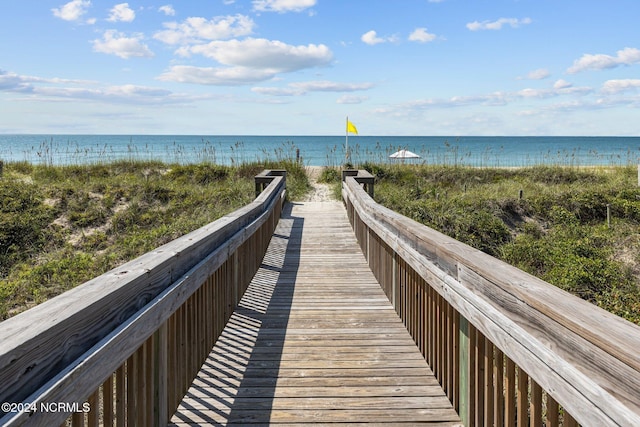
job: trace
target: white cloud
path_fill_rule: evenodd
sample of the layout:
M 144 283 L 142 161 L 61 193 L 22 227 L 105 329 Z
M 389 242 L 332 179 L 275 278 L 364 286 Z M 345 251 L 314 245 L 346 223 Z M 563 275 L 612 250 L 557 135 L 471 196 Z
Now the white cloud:
M 372 83 L 340 83 L 328 81 L 309 81 L 307 82 L 298 82 L 290 83 L 287 88 L 265 87 L 256 87 L 252 88 L 253 92 L 266 95 L 279 96 L 300 96 L 312 92 L 352 92 L 366 90 L 373 88 L 375 85 Z
M 361 36 L 361 41 L 367 44 L 372 45 L 388 42 L 395 42 L 399 39 L 396 36 L 392 36 L 384 38 L 378 37 L 376 31 L 371 30 Z
M 0 70 L 0 91 L 16 92 L 25 93 L 29 93 L 33 91 L 33 87 L 31 83 L 34 81 L 34 78 L 26 76 L 21 76 L 14 73 L 10 73 L 2 70 Z
M 640 63 L 640 49 L 627 47 L 617 52 L 616 56 L 612 56 L 604 54 L 584 54 L 580 59 L 576 60 L 572 66 L 567 71 L 567 73 L 572 74 L 588 70 L 601 70 L 613 68 L 624 65 L 631 65 L 636 63 Z
M 556 94 L 554 91 L 547 89 L 540 89 L 526 88 L 516 92 L 517 97 L 528 98 L 546 98 L 556 96 Z
M 361 36 L 361 40 L 365 43 L 371 45 L 373 45 L 385 42 L 385 40 L 381 38 L 378 37 L 376 31 L 372 30 L 371 30 Z
M 52 11 L 55 16 L 61 19 L 68 21 L 78 21 L 82 16 L 86 14 L 88 9 L 91 5 L 91 1 L 87 0 L 73 0 L 58 8 L 53 8 Z
M 255 25 L 254 21 L 250 17 L 238 14 L 233 16 L 220 16 L 209 20 L 199 17 L 192 17 L 188 18 L 181 23 L 172 22 L 164 24 L 165 30 L 157 32 L 153 37 L 167 44 L 174 45 L 200 42 L 204 40 L 218 40 L 241 36 L 245 36 L 251 34 Z
M 200 95 L 177 94 L 161 88 L 128 84 L 115 86 L 102 86 L 98 83 L 93 81 L 65 79 L 59 78 L 47 78 L 19 75 L 0 70 L 0 91 L 5 91 L 27 95 L 30 99 L 43 100 L 83 100 L 122 104 L 164 105 L 168 103 L 179 103 L 196 101 L 207 97 Z
M 390 106 L 383 109 L 390 115 L 404 116 L 426 110 L 483 106 L 501 107 L 524 101 L 528 104 L 535 102 L 544 103 L 551 99 L 565 99 L 569 97 L 582 97 L 578 99 L 571 99 L 565 103 L 547 104 L 542 108 L 554 108 L 558 105 L 594 105 L 598 103 L 589 102 L 586 95 L 593 94 L 593 89 L 588 87 L 575 87 L 569 82 L 562 80 L 558 80 L 550 88 L 527 88 L 511 92 L 498 91 L 490 93 L 471 96 L 455 96 L 448 98 L 436 98 L 420 99 Z M 629 100 L 622 100 L 628 104 Z M 528 108 L 528 112 L 534 111 Z
M 174 16 L 176 12 L 172 5 L 164 5 L 160 7 L 159 8 L 158 10 L 163 13 L 167 16 Z
M 282 73 L 329 65 L 333 58 L 333 54 L 327 46 L 314 44 L 294 46 L 278 41 L 259 38 L 245 38 L 247 39 L 215 40 L 210 42 L 190 45 L 186 44 L 175 51 L 182 56 L 200 55 L 213 60 L 226 67 L 201 67 L 181 65 L 174 66 L 159 76 L 160 80 L 212 85 L 238 85 L 251 84 L 271 79 Z M 202 31 L 203 25 L 202 21 L 196 21 L 202 25 L 196 25 L 192 20 L 183 30 L 176 29 L 176 33 L 169 38 L 167 34 L 155 36 L 166 42 L 175 44 L 196 39 L 219 37 L 233 32 L 228 25 L 221 28 L 213 26 L 209 32 Z M 240 32 L 248 31 L 251 27 L 244 25 Z
M 547 78 L 551 75 L 549 71 L 546 69 L 538 69 L 530 72 L 524 77 L 525 79 L 534 80 L 542 80 Z M 521 79 L 523 78 L 518 78 Z
M 298 96 L 304 94 L 298 89 L 289 87 L 285 88 L 273 87 L 255 87 L 251 89 L 251 91 L 262 95 L 275 96 Z
M 106 21 L 113 22 L 133 22 L 135 18 L 135 12 L 130 8 L 128 3 L 123 3 L 115 5 L 110 11 L 110 14 Z
M 554 83 L 553 88 L 557 90 L 566 89 L 567 89 L 573 86 L 571 83 L 566 81 L 562 79 L 559 79 Z
M 537 89 L 527 88 L 514 93 L 513 99 L 522 98 L 550 98 L 571 95 L 583 96 L 593 92 L 593 89 L 589 87 L 574 87 L 570 82 L 560 79 L 553 84 L 552 88 L 542 89 Z
M 15 92 L 31 93 L 35 91 L 35 85 L 83 84 L 84 85 L 93 83 L 85 80 L 64 79 L 58 78 L 44 78 L 40 77 L 19 75 L 15 73 L 0 70 L 0 90 Z
M 304 91 L 305 92 L 313 91 L 328 92 L 350 92 L 371 89 L 375 85 L 371 83 L 339 83 L 328 81 L 311 81 L 307 82 L 299 82 L 291 83 L 290 86 Z
M 615 80 L 609 80 L 604 83 L 602 88 L 602 92 L 606 93 L 613 94 L 630 91 L 635 91 L 640 89 L 640 79 L 617 79 Z
M 103 35 L 102 40 L 97 39 L 93 41 L 93 49 L 97 52 L 115 55 L 124 59 L 127 59 L 133 57 L 153 57 L 154 55 L 152 51 L 142 42 L 143 38 L 143 34 L 135 34 L 130 37 L 125 36 L 125 35 L 114 30 L 107 30 Z
M 253 10 L 261 12 L 276 12 L 280 13 L 291 12 L 301 12 L 316 5 L 316 0 L 253 0 Z
M 416 28 L 409 36 L 408 40 L 423 43 L 431 42 L 438 37 L 434 34 L 428 33 L 426 28 Z
M 230 86 L 245 85 L 267 80 L 273 78 L 278 73 L 274 70 L 266 69 L 259 69 L 244 67 L 229 67 L 225 68 L 205 67 L 200 67 L 179 65 L 177 66 L 172 66 L 169 70 L 158 77 L 159 80 L 206 85 L 219 85 Z
M 107 87 L 107 92 L 114 96 L 127 97 L 164 98 L 169 96 L 173 93 L 166 89 L 128 84 L 126 85 Z
M 101 87 L 41 87 L 36 89 L 33 95 L 43 99 L 83 100 L 95 102 L 101 102 L 113 104 L 158 105 L 165 106 L 170 103 L 180 103 L 197 101 L 206 98 L 205 96 L 197 96 L 185 94 L 176 94 L 168 90 L 146 86 L 141 86 L 128 84 L 129 85 Z
M 214 41 L 206 44 L 192 46 L 184 48 L 182 53 L 199 54 L 217 61 L 222 64 L 264 70 L 270 70 L 274 73 L 295 71 L 302 69 L 328 65 L 334 56 L 327 46 L 314 44 L 294 46 L 278 41 L 264 39 L 248 38 L 243 40 Z
M 368 100 L 369 98 L 370 97 L 362 96 L 346 95 L 341 97 L 335 102 L 338 104 L 359 104 L 364 102 Z
M 522 25 L 526 25 L 531 23 L 533 21 L 529 18 L 518 19 L 516 18 L 501 18 L 495 21 L 485 21 L 481 22 L 477 21 L 465 24 L 467 28 L 472 31 L 487 30 L 501 30 L 504 25 L 508 25 L 513 28 L 517 28 Z

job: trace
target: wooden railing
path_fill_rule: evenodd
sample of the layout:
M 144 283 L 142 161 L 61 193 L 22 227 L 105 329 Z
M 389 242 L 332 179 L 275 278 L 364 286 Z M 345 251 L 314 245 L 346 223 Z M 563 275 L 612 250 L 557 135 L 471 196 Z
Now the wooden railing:
M 375 203 L 360 186 L 356 177 L 345 177 L 343 195 L 349 217 L 360 245 L 374 273 L 466 426 L 511 426 L 604 425 L 640 426 L 640 327 L 625 321 L 524 272 Z
M 270 182 L 264 191 L 249 205 L 25 312 L 0 323 L 0 402 L 3 402 L 0 425 L 37 425 L 49 427 L 63 423 L 94 426 L 101 425 L 166 425 L 198 371 L 259 266 L 280 216 L 285 194 L 285 171 L 268 171 L 260 175 L 260 183 Z

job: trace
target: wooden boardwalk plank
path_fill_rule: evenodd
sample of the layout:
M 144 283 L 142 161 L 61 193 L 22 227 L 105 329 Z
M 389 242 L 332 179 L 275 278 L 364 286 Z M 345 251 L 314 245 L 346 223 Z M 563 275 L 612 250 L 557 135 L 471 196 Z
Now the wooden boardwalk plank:
M 171 421 L 172 425 L 307 425 L 311 424 L 354 425 L 401 424 L 460 425 L 459 418 L 372 274 L 357 245 L 343 206 L 338 202 L 295 203 L 286 209 L 274 234 L 263 264 Z

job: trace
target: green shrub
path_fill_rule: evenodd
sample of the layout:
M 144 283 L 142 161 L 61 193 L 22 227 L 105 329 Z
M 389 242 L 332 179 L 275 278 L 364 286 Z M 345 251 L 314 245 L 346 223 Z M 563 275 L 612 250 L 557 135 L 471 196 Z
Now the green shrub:
M 16 262 L 26 259 L 33 254 L 37 254 L 48 242 L 48 233 L 47 226 L 53 219 L 53 209 L 43 204 L 43 197 L 36 185 L 4 179 L 0 182 L 0 249 L 0 277 L 4 276 L 12 265 Z
M 276 162 L 248 163 L 233 167 L 210 164 L 171 165 L 155 162 L 125 160 L 106 164 L 59 166 L 35 166 L 28 163 L 6 163 L 0 187 L 0 320 L 23 310 L 27 306 L 51 297 L 115 267 L 120 264 L 215 220 L 253 200 L 254 196 L 253 177 L 264 169 L 284 169 L 288 170 L 287 191 L 290 198 L 302 197 L 310 188 L 304 167 L 301 163 L 284 160 Z
M 534 182 L 556 185 L 579 183 L 583 184 L 592 184 L 604 182 L 605 178 L 593 172 L 574 168 L 555 166 L 543 166 L 530 167 L 522 169 L 518 174 Z
M 613 217 L 625 219 L 638 223 L 640 222 L 640 200 L 636 199 L 630 199 L 618 197 L 611 201 L 611 213 Z
M 575 214 L 571 212 L 565 208 L 561 206 L 552 206 L 547 216 L 554 225 L 569 226 L 575 226 L 579 224 L 579 221 Z
M 204 163 L 204 164 L 174 165 L 166 176 L 170 179 L 175 179 L 183 183 L 191 183 L 205 185 L 227 178 L 229 175 L 229 168 L 225 166 Z
M 327 183 L 339 183 L 342 179 L 341 172 L 338 168 L 327 167 L 322 170 L 320 177 L 318 178 L 318 182 Z
M 640 255 L 629 265 L 629 256 L 620 257 L 614 249 L 631 243 L 630 236 L 636 235 L 640 216 L 640 193 L 634 168 L 591 170 L 547 166 L 517 169 L 491 169 L 439 166 L 405 167 L 401 172 L 393 171 L 391 166 L 367 164 L 368 171 L 377 173 L 376 198 L 379 203 L 490 254 L 632 321 L 640 323 L 640 291 L 640 277 L 631 273 L 632 269 L 639 270 Z M 606 227 L 607 203 L 611 207 L 612 227 Z M 523 189 L 523 199 L 515 197 Z

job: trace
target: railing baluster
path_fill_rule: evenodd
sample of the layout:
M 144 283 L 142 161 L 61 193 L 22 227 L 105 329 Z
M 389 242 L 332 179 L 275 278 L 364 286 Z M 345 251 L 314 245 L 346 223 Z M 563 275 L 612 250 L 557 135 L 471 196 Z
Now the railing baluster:
M 72 416 L 72 420 L 71 421 L 72 427 L 84 427 L 85 423 L 85 414 L 81 412 L 74 412 Z
M 476 426 L 483 426 L 485 417 L 485 371 L 485 341 L 484 337 L 480 331 L 476 330 L 475 337 L 475 342 L 476 348 L 475 355 L 475 392 L 476 398 L 475 402 L 476 420 Z
M 443 384 L 442 378 L 442 374 L 444 361 L 443 355 L 442 334 L 442 298 L 437 292 L 434 298 L 435 302 L 435 323 L 436 357 L 436 366 L 434 370 L 436 377 L 441 385 Z
M 90 427 L 99 427 L 100 410 L 101 411 L 100 403 L 99 388 L 93 393 L 91 394 L 87 400 L 87 402 L 89 405 L 90 409 L 87 414 L 87 425 Z
M 104 426 L 113 426 L 114 404 L 113 406 L 114 398 L 114 380 L 115 374 L 109 376 L 105 381 L 102 386 L 103 417 L 103 422 Z
M 134 391 L 136 395 L 135 401 L 136 425 L 142 426 L 143 425 L 147 425 L 146 414 L 145 408 L 147 403 L 146 400 L 146 371 L 145 354 L 147 345 L 146 341 L 138 350 L 135 354 L 135 365 L 137 368 L 133 374 L 136 378 L 137 387 Z
M 116 386 L 116 406 L 116 427 L 124 427 L 126 424 L 126 397 L 127 393 L 126 380 L 126 363 L 120 366 L 116 372 L 115 376 Z
M 139 368 L 137 362 L 137 353 L 138 349 L 135 353 L 130 356 L 126 364 L 127 391 L 126 402 L 127 406 L 126 411 L 127 415 L 125 425 L 136 424 L 136 411 L 138 383 L 137 378 L 137 371 Z
M 459 412 L 460 407 L 459 403 L 460 399 L 460 381 L 461 363 L 460 352 L 461 354 L 460 345 L 460 316 L 458 312 L 452 308 L 453 312 L 452 338 L 453 342 L 453 364 L 452 368 L 453 384 L 452 392 L 450 396 L 450 399 L 454 406 L 454 409 Z
M 437 371 L 438 362 L 437 357 L 437 322 L 436 324 L 437 314 L 436 300 L 437 292 L 430 286 L 429 303 L 429 318 L 430 328 L 429 332 L 430 348 L 430 358 L 429 362 L 434 373 Z
M 563 427 L 578 427 L 578 423 L 576 421 L 570 414 L 565 411 L 564 413 L 563 420 Z
M 484 417 L 483 426 L 490 426 L 494 425 L 494 347 L 492 342 L 486 337 L 484 337 L 484 385 Z
M 559 405 L 551 395 L 545 392 L 546 404 L 546 418 L 545 427 L 559 427 Z
M 468 381 L 469 418 L 470 422 L 479 427 L 481 424 L 476 424 L 478 407 L 477 404 L 477 392 L 478 394 L 477 383 L 478 374 L 477 365 L 477 356 L 478 352 L 477 347 L 477 336 L 478 332 L 474 325 L 468 322 L 469 338 L 469 366 L 468 370 L 469 374 Z
M 505 390 L 505 419 L 504 423 L 506 427 L 514 427 L 517 419 L 517 410 L 516 387 L 515 363 L 509 358 L 505 356 L 506 362 L 506 368 L 505 379 L 506 385 Z
M 154 385 L 152 399 L 153 404 L 152 413 L 154 421 L 154 425 L 166 425 L 169 419 L 168 408 L 169 395 L 168 392 L 168 377 L 169 375 L 167 370 L 169 345 L 168 340 L 168 321 L 165 321 L 163 324 L 153 336 L 154 348 L 153 357 L 154 355 L 154 369 L 153 375 Z
M 531 377 L 530 382 L 530 426 L 540 426 L 542 423 L 542 389 Z
M 522 368 L 518 367 L 517 374 L 517 427 L 525 427 L 529 424 L 528 407 L 528 376 Z
M 445 301 L 446 307 L 446 311 L 447 327 L 446 331 L 447 343 L 446 342 L 447 351 L 444 359 L 447 361 L 446 380 L 446 387 L 445 391 L 449 400 L 453 402 L 454 390 L 455 372 L 457 368 L 455 361 L 455 343 L 456 341 L 455 314 L 452 306 Z
M 504 414 L 504 403 L 505 383 L 504 374 L 504 361 L 503 352 L 495 346 L 494 380 L 494 395 L 493 400 L 494 408 L 493 408 L 495 427 L 503 427 L 504 423 L 503 412 Z
M 174 412 L 177 405 L 176 376 L 176 349 L 177 343 L 176 336 L 176 313 L 173 313 L 167 321 L 167 362 L 166 373 L 167 395 L 167 418 L 169 418 L 170 413 Z

